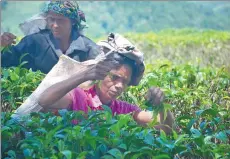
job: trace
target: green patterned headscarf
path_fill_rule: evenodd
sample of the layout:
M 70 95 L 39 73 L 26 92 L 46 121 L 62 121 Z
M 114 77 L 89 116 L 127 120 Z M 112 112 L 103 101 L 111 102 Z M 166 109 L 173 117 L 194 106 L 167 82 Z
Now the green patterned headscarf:
M 78 5 L 77 2 L 63 1 L 51 1 L 47 3 L 47 4 L 43 10 L 43 12 L 48 13 L 50 11 L 54 12 L 58 14 L 60 14 L 70 19 L 77 24 L 75 25 L 76 29 L 81 30 L 86 26 L 81 24 L 82 21 L 85 21 L 85 17 L 84 13 L 80 10 Z

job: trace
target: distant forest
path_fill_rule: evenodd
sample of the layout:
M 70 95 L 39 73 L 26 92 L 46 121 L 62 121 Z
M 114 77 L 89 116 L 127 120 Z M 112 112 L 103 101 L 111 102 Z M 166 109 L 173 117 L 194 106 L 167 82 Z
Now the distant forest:
M 141 1 L 100 1 L 93 2 L 81 1 L 79 4 L 81 9 L 85 12 L 88 27 L 86 30 L 86 34 L 91 37 L 98 37 L 103 36 L 109 32 L 118 32 L 122 33 L 129 32 L 148 32 L 152 31 L 157 32 L 164 29 L 173 28 L 179 28 L 177 29 L 186 28 L 211 29 L 220 30 L 230 30 L 230 3 L 225 1 L 211 2 L 179 2 L 173 1 L 169 2 Z M 22 35 L 18 27 L 18 24 L 26 19 L 39 12 L 45 4 L 45 2 L 33 1 L 28 1 L 16 2 L 5 1 L 1 2 L 2 14 L 1 23 L 2 31 L 9 31 L 17 35 Z

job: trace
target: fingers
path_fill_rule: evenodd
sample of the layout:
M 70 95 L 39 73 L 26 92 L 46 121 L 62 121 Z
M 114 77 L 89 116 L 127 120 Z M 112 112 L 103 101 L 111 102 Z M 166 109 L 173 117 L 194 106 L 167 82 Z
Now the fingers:
M 107 67 L 110 71 L 111 70 L 117 68 L 120 64 L 118 63 L 120 62 L 114 59 L 106 59 L 98 63 L 98 67 L 103 66 Z
M 9 45 L 13 43 L 14 42 L 16 41 L 13 39 L 8 38 L 10 37 L 3 37 L 3 41 L 7 44 Z
M 109 71 L 106 71 L 106 68 L 101 68 L 100 70 L 98 69 L 95 71 L 93 71 L 92 76 L 93 80 L 103 80 L 109 73 Z
M 155 104 L 154 102 L 155 105 L 160 105 L 163 101 L 164 95 L 162 91 L 161 92 L 160 88 L 158 88 L 155 95 L 155 101 L 154 99 Z
M 152 87 L 151 90 L 151 95 L 155 97 L 158 93 L 160 90 L 159 88 Z
M 108 72 L 98 72 L 100 73 L 95 73 L 95 77 L 93 77 L 97 80 L 104 80 L 104 78 L 110 73 Z
M 109 73 L 112 69 L 117 67 L 119 64 L 120 63 L 115 60 L 103 60 L 105 61 L 101 61 L 98 63 L 90 66 L 90 67 L 88 72 L 90 80 L 103 80 Z
M 11 33 L 6 32 L 2 34 L 5 35 L 11 39 L 16 39 L 16 36 L 15 35 Z
M 110 72 L 111 68 L 112 67 L 103 66 L 99 66 L 96 68 L 96 72 L 99 73 L 105 74 Z
M 161 88 L 151 87 L 147 93 L 146 98 L 152 105 L 159 105 L 163 102 L 164 98 L 164 93 L 159 89 Z
M 90 69 L 89 73 L 91 73 L 90 78 L 93 78 L 90 80 L 103 80 L 109 73 L 112 69 L 114 69 L 118 68 L 120 64 L 118 59 L 120 57 L 113 53 L 112 53 L 108 55 L 106 55 L 106 57 L 101 56 L 101 57 L 94 61 L 99 61 L 97 62 L 93 65 L 92 66 Z
M 5 32 L 5 34 L 4 32 L 2 36 L 1 34 L 1 45 L 4 47 L 12 44 L 13 42 L 15 44 L 16 43 L 15 38 L 16 40 L 16 36 L 10 33 Z
M 103 63 L 99 63 L 96 67 L 96 72 L 104 74 L 106 74 L 112 70 L 113 69 L 117 67 L 118 67 L 119 63 L 116 61 L 113 60 L 109 61 L 104 61 Z

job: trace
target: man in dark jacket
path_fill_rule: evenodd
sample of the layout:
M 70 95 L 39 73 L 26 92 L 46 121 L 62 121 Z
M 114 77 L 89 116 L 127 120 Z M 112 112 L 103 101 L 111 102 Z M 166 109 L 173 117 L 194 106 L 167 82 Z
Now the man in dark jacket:
M 31 68 L 34 72 L 35 71 L 39 70 L 44 73 L 48 73 L 52 68 L 58 61 L 59 57 L 64 54 L 70 57 L 75 60 L 80 61 L 84 61 L 90 59 L 94 59 L 100 52 L 99 47 L 92 41 L 80 33 L 84 26 L 81 23 L 81 21 L 85 21 L 85 17 L 83 12 L 79 10 L 79 7 L 68 1 L 54 1 L 48 3 L 44 10 L 44 12 L 33 17 L 22 24 L 20 26 L 22 30 L 26 35 L 16 46 L 11 46 L 12 43 L 14 43 L 15 36 L 9 33 L 4 33 L 1 37 L 1 43 L 3 47 L 8 46 L 2 50 L 1 55 L 1 66 L 4 67 L 18 66 L 23 60 L 28 62 L 22 66 L 29 69 Z

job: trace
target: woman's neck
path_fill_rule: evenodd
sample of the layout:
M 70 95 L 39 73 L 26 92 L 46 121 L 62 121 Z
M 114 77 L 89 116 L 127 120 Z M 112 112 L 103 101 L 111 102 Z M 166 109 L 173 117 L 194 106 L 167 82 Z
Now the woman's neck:
M 65 34 L 57 38 L 59 47 L 63 53 L 65 53 L 69 47 L 71 42 L 71 35 L 72 31 L 71 31 L 67 34 Z
M 98 96 L 102 104 L 107 105 L 109 105 L 111 102 L 111 100 L 106 99 L 104 95 L 103 97 L 102 94 L 98 85 L 97 83 L 95 87 L 96 93 Z
M 60 48 L 64 54 L 66 52 L 70 45 L 70 36 L 69 38 L 65 38 L 59 39 L 60 44 Z

